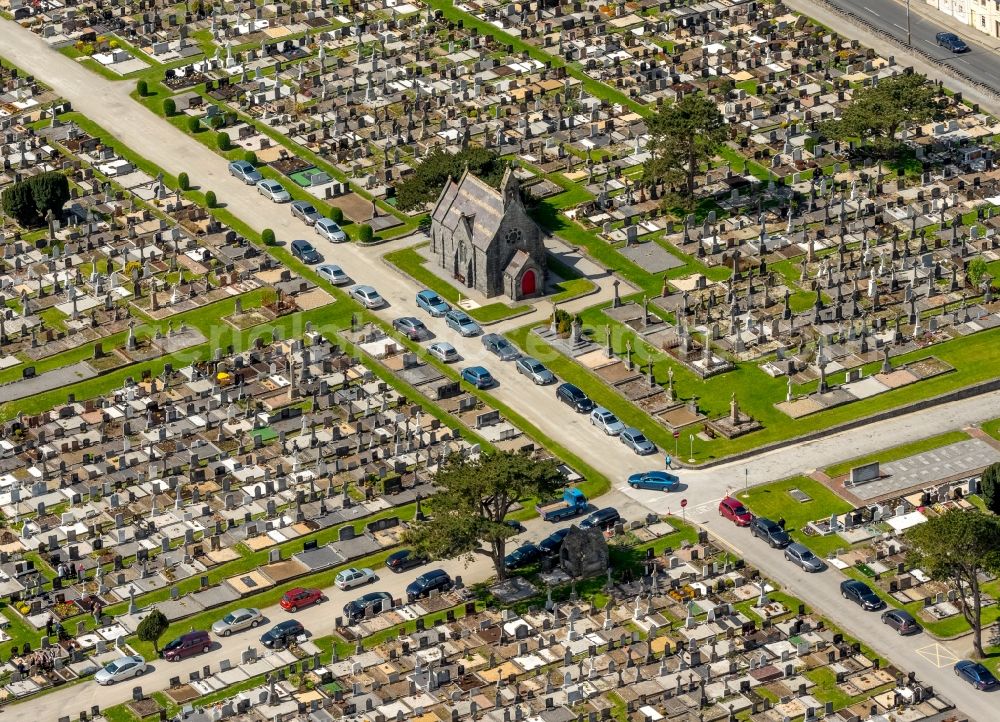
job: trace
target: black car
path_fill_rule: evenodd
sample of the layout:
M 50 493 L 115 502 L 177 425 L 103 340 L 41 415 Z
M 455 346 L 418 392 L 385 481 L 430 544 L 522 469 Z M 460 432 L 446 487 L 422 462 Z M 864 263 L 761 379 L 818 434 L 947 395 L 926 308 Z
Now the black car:
M 556 394 L 558 399 L 572 408 L 579 413 L 590 413 L 594 408 L 594 403 L 582 390 L 570 383 L 562 383 L 556 390 Z
M 752 536 L 760 538 L 767 542 L 772 548 L 783 549 L 791 543 L 790 535 L 777 523 L 765 517 L 754 517 L 749 526 Z
M 841 582 L 840 587 L 841 594 L 844 598 L 854 602 L 867 611 L 876 611 L 883 608 L 885 604 L 882 599 L 875 594 L 866 584 L 858 580 L 850 579 Z
M 454 585 L 453 581 L 446 571 L 440 569 L 436 569 L 427 572 L 417 578 L 406 587 L 407 598 L 410 600 L 416 599 L 427 595 L 434 591 L 444 592 L 450 590 Z
M 410 549 L 402 549 L 390 555 L 386 560 L 386 566 L 393 571 L 398 573 L 421 565 L 426 563 L 428 559 L 416 553 Z
M 509 570 L 515 570 L 526 566 L 538 560 L 543 554 L 542 550 L 533 543 L 528 542 L 518 547 L 504 557 L 504 567 Z
M 614 507 L 606 507 L 593 512 L 587 517 L 581 521 L 580 527 L 584 529 L 591 528 L 597 528 L 606 531 L 612 529 L 621 519 L 620 513 Z
M 559 553 L 564 539 L 569 531 L 569 527 L 556 530 L 537 545 L 545 555 L 554 555 Z
M 308 241 L 299 239 L 291 242 L 291 252 L 293 256 L 308 264 L 315 264 L 320 262 L 321 258 L 319 254 L 315 249 Z
M 881 621 L 885 624 L 894 629 L 901 635 L 906 635 L 916 633 L 920 631 L 921 627 L 910 613 L 904 610 L 896 609 L 885 611 L 881 616 Z
M 265 633 L 260 639 L 261 643 L 268 648 L 280 648 L 284 647 L 306 632 L 303 626 L 298 620 L 287 620 L 277 624 Z
M 371 592 L 360 597 L 346 604 L 343 609 L 345 617 L 351 622 L 357 621 L 365 617 L 369 612 L 374 615 L 392 608 L 392 596 L 387 592 Z

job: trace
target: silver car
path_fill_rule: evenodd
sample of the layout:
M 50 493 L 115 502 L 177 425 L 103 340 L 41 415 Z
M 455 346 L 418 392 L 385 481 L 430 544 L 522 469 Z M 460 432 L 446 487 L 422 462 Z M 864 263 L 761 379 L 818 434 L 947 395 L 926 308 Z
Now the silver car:
M 825 567 L 824 562 L 805 546 L 799 543 L 793 543 L 784 548 L 784 557 L 804 570 L 808 572 L 817 572 L 822 571 Z
M 279 182 L 271 179 L 261 179 L 256 185 L 258 193 L 277 203 L 285 203 L 291 201 L 291 195 L 283 187 Z
M 212 631 L 215 635 L 226 637 L 235 632 L 239 632 L 251 628 L 255 628 L 263 622 L 263 615 L 255 608 L 241 608 L 235 610 L 216 622 L 212 626 Z
M 452 344 L 445 342 L 436 342 L 428 347 L 429 353 L 444 363 L 450 363 L 459 360 L 460 356 L 455 348 Z
M 133 679 L 143 674 L 146 669 L 145 659 L 139 655 L 132 655 L 119 658 L 109 663 L 96 673 L 94 679 L 100 686 L 108 685 L 129 679 Z
M 526 356 L 518 358 L 515 365 L 518 373 L 528 376 L 536 385 L 545 385 L 555 381 L 555 376 L 540 362 L 536 359 Z
M 337 223 L 330 219 L 320 219 L 316 221 L 315 226 L 317 233 L 331 242 L 344 242 L 348 240 L 348 236 Z
M 370 310 L 381 307 L 385 302 L 376 289 L 367 285 L 359 285 L 350 290 L 350 296 Z

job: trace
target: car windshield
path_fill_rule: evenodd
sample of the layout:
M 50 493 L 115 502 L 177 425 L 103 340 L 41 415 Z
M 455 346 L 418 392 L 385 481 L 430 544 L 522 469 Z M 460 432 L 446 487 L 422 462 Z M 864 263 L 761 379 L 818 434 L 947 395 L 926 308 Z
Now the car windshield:
M 182 645 L 182 638 L 178 638 L 173 640 L 166 645 L 165 644 L 164 650 L 168 650 L 176 648 Z
M 231 613 L 225 616 L 222 621 L 227 624 L 231 624 L 235 622 L 237 618 L 235 614 Z
M 732 507 L 734 514 L 743 514 L 748 513 L 746 509 L 741 503 Z
M 110 673 L 114 673 L 118 671 L 127 663 L 127 660 L 115 660 L 107 665 L 105 669 Z

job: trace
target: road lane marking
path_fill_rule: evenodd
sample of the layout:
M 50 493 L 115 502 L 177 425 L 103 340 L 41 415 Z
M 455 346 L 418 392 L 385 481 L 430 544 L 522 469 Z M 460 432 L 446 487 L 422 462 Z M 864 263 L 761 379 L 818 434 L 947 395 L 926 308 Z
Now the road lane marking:
M 894 26 L 899 29 L 905 31 L 906 29 L 906 28 L 896 23 L 893 23 Z
M 866 6 L 862 7 L 873 15 L 880 18 L 880 14 L 874 10 Z
M 935 643 L 918 649 L 917 653 L 939 669 L 945 668 L 953 665 L 958 659 L 951 650 L 938 643 Z

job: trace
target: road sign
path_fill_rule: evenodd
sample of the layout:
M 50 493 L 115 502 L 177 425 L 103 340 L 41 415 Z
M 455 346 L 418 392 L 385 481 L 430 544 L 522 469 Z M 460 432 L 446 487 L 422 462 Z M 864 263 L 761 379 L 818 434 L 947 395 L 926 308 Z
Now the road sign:
M 684 508 L 686 507 L 688 503 L 687 499 L 682 499 L 680 503 L 681 507 Z
M 679 438 L 680 434 L 679 430 L 675 429 L 676 430 L 673 430 L 672 434 L 675 439 Z

